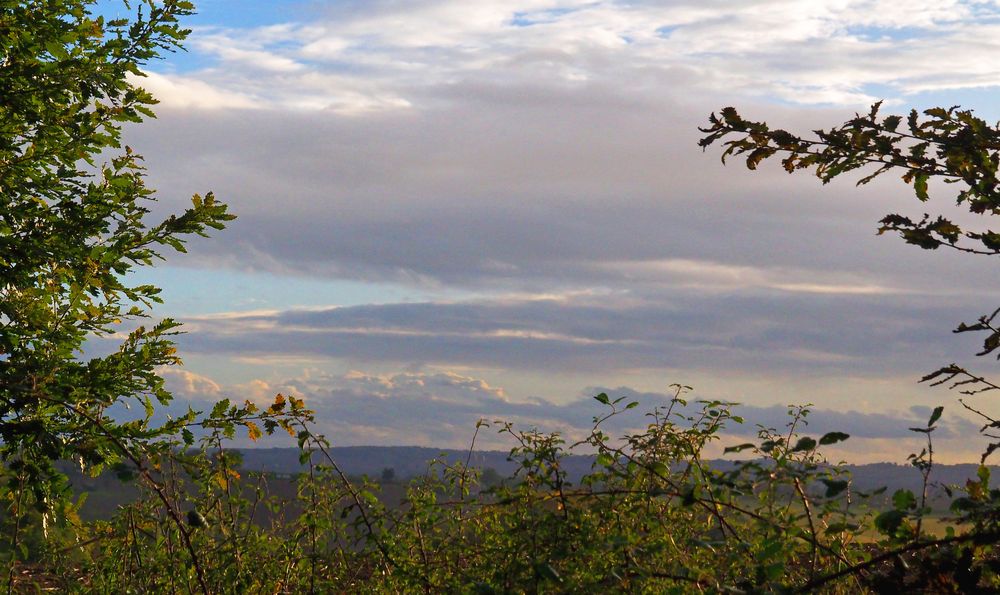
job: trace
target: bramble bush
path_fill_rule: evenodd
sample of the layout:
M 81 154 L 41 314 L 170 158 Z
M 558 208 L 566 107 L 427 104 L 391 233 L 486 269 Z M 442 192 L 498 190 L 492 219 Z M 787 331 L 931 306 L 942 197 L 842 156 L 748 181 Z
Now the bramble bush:
M 840 465 L 827 462 L 822 449 L 849 438 L 841 432 L 807 435 L 808 408 L 791 406 L 786 428 L 758 427 L 756 440 L 732 446 L 719 443 L 743 422 L 725 402 L 690 402 L 679 385 L 669 407 L 650 412 L 636 433 L 611 437 L 603 429 L 610 418 L 634 414 L 638 404 L 603 394 L 594 397 L 606 408 L 584 440 L 568 445 L 564 437 L 499 421 L 481 422 L 474 431 L 498 431 L 509 439 L 518 472 L 500 482 L 465 464 L 442 460 L 407 485 L 402 502 L 388 503 L 375 481 L 348 477 L 330 455 L 328 441 L 313 430 L 313 414 L 301 399 L 279 395 L 267 406 L 226 401 L 158 423 L 152 414 L 172 401 L 158 370 L 180 362 L 171 339 L 179 324 L 151 318 L 159 289 L 127 283 L 132 269 L 153 264 L 167 247 L 183 251 L 185 236 L 222 228 L 233 216 L 210 193 L 193 196 L 190 209 L 152 224 L 141 156 L 121 143 L 121 126 L 153 116 L 154 98 L 140 86 L 143 66 L 186 39 L 180 20 L 195 8 L 187 0 L 135 0 L 121 3 L 122 18 L 95 17 L 89 0 L 0 0 L 0 505 L 7 592 L 52 588 L 68 592 L 614 592 L 991 592 L 1000 589 L 996 551 L 999 490 L 991 489 L 988 466 L 963 486 L 948 487 L 954 524 L 942 537 L 926 530 L 938 408 L 918 431 L 928 439 L 926 449 L 909 457 L 924 489 L 893 493 L 889 508 L 869 505 L 876 494 L 857 491 Z M 779 154 L 787 171 L 814 168 L 824 182 L 850 170 L 875 165 L 873 176 L 896 169 L 924 201 L 932 177 L 960 184 L 959 201 L 981 215 L 1000 213 L 997 173 L 1000 132 L 966 111 L 935 109 L 908 117 L 879 116 L 878 107 L 810 140 L 743 119 L 731 107 L 711 117 L 702 146 L 725 142 L 724 155 L 746 155 L 748 167 Z M 944 217 L 888 215 L 881 227 L 921 247 L 1000 255 L 1000 235 L 989 230 L 967 231 Z M 243 470 L 230 442 L 241 431 L 253 439 L 285 431 L 298 440 L 301 466 L 291 495 L 277 489 L 277 477 Z M 139 496 L 108 520 L 85 522 L 59 465 L 69 462 L 94 476 L 111 472 L 136 486 Z M 923 379 L 974 394 L 1000 389 L 986 379 L 952 363 Z M 956 332 L 986 332 L 982 356 L 1000 348 L 995 312 Z M 594 467 L 581 478 L 569 477 L 564 462 L 571 453 L 591 455 Z M 94 355 L 93 345 L 126 336 L 108 355 Z M 963 406 L 984 418 L 986 434 L 1000 423 L 962 400 Z M 129 420 L 116 414 L 130 403 L 144 414 Z M 724 465 L 707 457 L 719 445 L 731 460 Z M 990 442 L 982 462 L 998 447 Z

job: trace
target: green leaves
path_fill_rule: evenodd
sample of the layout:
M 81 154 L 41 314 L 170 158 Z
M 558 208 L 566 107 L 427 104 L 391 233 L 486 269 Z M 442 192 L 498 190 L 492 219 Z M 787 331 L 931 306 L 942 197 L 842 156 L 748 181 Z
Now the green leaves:
M 920 172 L 914 176 L 913 181 L 914 192 L 919 200 L 924 201 L 929 200 L 928 189 L 928 181 L 930 174 L 926 172 Z
M 196 528 L 203 528 L 208 527 L 209 523 L 200 511 L 194 510 L 190 510 L 187 514 L 187 521 L 190 526 Z
M 135 474 L 150 482 L 138 464 L 181 444 L 194 445 L 189 416 L 156 424 L 156 408 L 172 400 L 158 369 L 181 362 L 171 341 L 177 325 L 168 319 L 141 327 L 136 324 L 160 298 L 156 286 L 130 284 L 131 273 L 160 259 L 163 247 L 183 248 L 184 237 L 220 228 L 233 217 L 210 193 L 194 199 L 190 210 L 161 222 L 148 220 L 155 191 L 146 186 L 143 159 L 121 141 L 122 126 L 150 118 L 155 99 L 136 83 L 146 62 L 178 47 L 188 33 L 177 22 L 194 7 L 184 0 L 142 1 L 113 7 L 123 18 L 110 21 L 90 14 L 90 1 L 56 0 L 44 2 L 7 2 L 0 11 L 2 69 L 0 75 L 0 269 L 0 412 L 0 456 L 6 464 L 19 457 L 33 462 L 24 470 L 38 502 L 57 502 L 60 477 L 53 460 L 75 460 L 91 470 L 117 465 L 123 476 Z M 98 336 L 110 341 L 114 336 L 123 337 L 118 348 L 103 356 L 81 355 L 84 345 Z M 142 418 L 121 424 L 108 412 L 123 404 L 138 406 Z
M 916 507 L 916 496 L 909 490 L 900 489 L 893 493 L 892 499 L 893 505 L 896 510 L 903 511 L 912 509 Z
M 864 184 L 889 171 L 899 171 L 904 183 L 912 185 L 915 197 L 922 202 L 930 200 L 930 179 L 960 184 L 957 201 L 966 204 L 971 212 L 978 214 L 993 213 L 1000 205 L 1000 180 L 997 173 L 1000 160 L 1000 129 L 974 116 L 970 110 L 932 108 L 920 113 L 911 110 L 904 127 L 901 115 L 878 116 L 882 104 L 877 102 L 867 114 L 857 114 L 839 127 L 814 131 L 815 138 L 804 138 L 779 129 L 772 130 L 766 123 L 746 120 L 731 106 L 709 116 L 709 126 L 699 129 L 705 134 L 698 144 L 704 149 L 719 141 L 723 145 L 722 158 L 744 155 L 748 169 L 756 169 L 765 160 L 780 154 L 782 167 L 789 173 L 804 169 L 812 170 L 824 184 L 845 173 L 863 169 L 870 170 L 857 183 Z M 948 219 L 927 217 L 918 225 L 895 213 L 883 218 L 879 233 L 894 229 L 908 243 L 926 249 L 935 249 L 945 245 L 966 252 L 997 253 L 1000 243 L 992 232 L 979 233 L 966 231 Z M 963 237 L 983 243 L 986 250 L 958 243 Z
M 902 526 L 906 518 L 906 513 L 896 509 L 883 512 L 876 516 L 874 523 L 880 533 L 887 536 L 894 537 Z
M 614 457 L 613 457 L 608 453 L 600 453 L 595 460 L 595 465 L 603 467 L 612 467 L 615 463 Z

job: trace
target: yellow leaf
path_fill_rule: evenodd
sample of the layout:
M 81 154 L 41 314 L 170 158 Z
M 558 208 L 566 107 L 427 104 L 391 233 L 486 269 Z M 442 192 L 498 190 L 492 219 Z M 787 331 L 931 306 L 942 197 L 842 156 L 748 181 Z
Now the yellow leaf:
M 248 431 L 248 437 L 253 441 L 257 441 L 262 435 L 260 428 L 252 421 L 243 422 L 246 427 Z

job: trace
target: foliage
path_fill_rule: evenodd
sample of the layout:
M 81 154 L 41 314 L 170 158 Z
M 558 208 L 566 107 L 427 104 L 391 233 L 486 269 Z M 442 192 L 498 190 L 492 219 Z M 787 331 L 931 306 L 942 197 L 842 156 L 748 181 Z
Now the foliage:
M 977 215 L 1000 215 L 1000 189 L 997 175 L 1000 164 L 1000 124 L 992 125 L 958 107 L 911 110 L 907 116 L 879 114 L 881 103 L 876 103 L 867 114 L 858 114 L 837 128 L 814 131 L 815 138 L 804 138 L 761 122 L 746 120 L 731 106 L 711 115 L 700 144 L 704 149 L 719 141 L 723 144 L 722 161 L 732 156 L 742 156 L 751 171 L 767 159 L 778 155 L 785 171 L 812 170 L 824 184 L 842 174 L 856 170 L 867 170 L 856 184 L 863 185 L 888 172 L 900 173 L 903 182 L 912 186 L 916 199 L 929 202 L 932 181 L 958 185 L 955 202 Z M 958 590 L 965 592 L 983 592 L 982 577 L 995 573 L 998 567 L 993 549 L 1000 537 L 1000 491 L 989 488 L 990 470 L 982 465 L 977 479 L 966 482 L 966 495 L 953 500 L 951 510 L 963 521 L 971 524 L 965 544 L 957 547 L 953 534 L 943 541 L 927 540 L 921 537 L 921 515 L 926 512 L 927 487 L 934 461 L 931 435 L 943 409 L 937 407 L 925 428 L 910 428 L 927 436 L 927 447 L 909 459 L 923 477 L 924 489 L 920 497 L 908 492 L 893 495 L 893 508 L 875 517 L 875 527 L 898 542 L 911 541 L 895 550 L 897 554 L 918 549 L 937 548 L 917 569 L 906 565 L 900 557 L 878 586 L 883 592 L 905 585 L 907 589 Z M 1000 234 L 990 229 L 968 230 L 944 215 L 924 214 L 919 220 L 893 212 L 882 218 L 878 233 L 897 232 L 906 243 L 930 250 L 944 247 L 973 255 L 1000 255 Z M 949 386 L 967 396 L 1000 390 L 999 385 L 954 363 L 925 375 L 920 382 Z M 1000 309 L 970 324 L 960 323 L 954 333 L 983 332 L 987 335 L 978 356 L 988 355 L 1000 348 L 1000 329 L 994 322 Z M 963 407 L 986 421 L 980 432 L 991 441 L 982 453 L 981 464 L 1000 447 L 1000 437 L 991 432 L 1000 422 L 960 398 Z M 907 520 L 917 512 L 915 527 Z
M 412 480 L 395 503 L 379 491 L 399 485 L 346 477 L 329 454 L 327 441 L 310 430 L 309 415 L 299 401 L 280 398 L 274 405 L 299 438 L 303 468 L 292 492 L 281 492 L 273 475 L 244 472 L 225 445 L 228 433 L 261 415 L 252 409 L 219 411 L 208 419 L 214 427 L 185 456 L 167 461 L 161 476 L 171 496 L 184 508 L 201 577 L 191 564 L 178 564 L 184 536 L 152 488 L 109 521 L 79 526 L 76 535 L 47 539 L 37 561 L 48 571 L 34 578 L 70 592 L 479 592 L 744 592 L 899 592 L 924 588 L 946 592 L 987 592 L 1000 586 L 992 543 L 997 530 L 983 529 L 976 515 L 997 492 L 988 490 L 988 470 L 959 490 L 955 508 L 968 511 L 944 537 L 927 534 L 920 522 L 930 513 L 921 496 L 902 489 L 892 496 L 890 509 L 882 511 L 866 504 L 880 494 L 859 492 L 840 468 L 826 460 L 821 450 L 849 438 L 840 432 L 808 436 L 808 408 L 791 407 L 785 428 L 757 427 L 757 440 L 725 447 L 728 463 L 707 457 L 726 431 L 743 424 L 726 402 L 688 402 L 681 386 L 668 407 L 649 413 L 638 431 L 614 439 L 602 429 L 610 419 L 627 414 L 635 405 L 601 394 L 596 397 L 607 409 L 584 439 L 568 446 L 561 435 L 519 429 L 506 422 L 480 422 L 475 434 L 492 429 L 511 439 L 510 459 L 519 463 L 517 473 L 491 488 L 482 485 L 480 470 L 461 463 L 435 462 L 427 474 Z M 569 478 L 562 463 L 571 452 L 591 454 L 593 469 L 581 478 Z M 935 428 L 934 415 L 925 429 Z
M 26 545 L 19 540 L 20 519 L 32 509 L 45 520 L 66 507 L 65 484 L 52 462 L 72 459 L 91 472 L 127 465 L 152 486 L 156 459 L 169 451 L 171 438 L 197 423 L 195 411 L 157 426 L 152 419 L 155 408 L 171 401 L 156 368 L 180 362 L 170 339 L 178 325 L 169 319 L 137 324 L 159 300 L 157 287 L 128 283 L 128 274 L 137 267 L 151 265 L 165 247 L 184 251 L 184 236 L 221 228 L 233 216 L 210 194 L 193 196 L 191 208 L 152 225 L 147 221 L 154 192 L 145 185 L 141 156 L 121 144 L 121 126 L 152 116 L 153 97 L 139 86 L 142 66 L 163 52 L 175 49 L 188 33 L 177 21 L 194 8 L 187 0 L 145 0 L 122 6 L 132 18 L 109 19 L 91 14 L 84 0 L 0 1 L 0 337 L 0 458 L 4 461 L 3 479 L 12 494 L 12 556 L 24 556 Z M 136 420 L 116 421 L 130 402 L 145 413 Z M 117 348 L 110 347 L 118 334 L 127 335 Z
M 844 173 L 866 168 L 870 170 L 856 184 L 863 185 L 888 172 L 901 172 L 903 182 L 911 185 L 916 197 L 923 202 L 929 201 L 929 183 L 936 178 L 948 184 L 959 184 L 956 201 L 976 214 L 1000 214 L 1000 192 L 997 171 L 1000 160 L 1000 129 L 974 116 L 971 110 L 934 108 L 923 111 L 924 119 L 913 109 L 905 119 L 898 115 L 879 116 L 881 102 L 874 104 L 868 114 L 857 114 L 838 128 L 814 131 L 816 139 L 806 139 L 780 129 L 771 129 L 766 123 L 744 120 L 732 106 L 721 110 L 720 115 L 712 114 L 700 145 L 705 148 L 731 135 L 737 136 L 724 141 L 723 161 L 730 156 L 744 156 L 748 169 L 755 169 L 764 160 L 779 154 L 784 169 L 790 173 L 811 169 L 824 184 Z M 1000 234 L 991 230 L 968 231 L 947 217 L 926 214 L 919 220 L 893 213 L 882 218 L 879 234 L 894 230 L 908 243 L 927 249 L 945 247 L 969 253 L 1000 255 Z
M 998 490 L 990 489 L 988 469 L 952 492 L 956 529 L 939 538 L 926 532 L 927 492 L 934 460 L 931 436 L 942 411 L 937 409 L 923 429 L 928 446 L 910 461 L 923 478 L 923 493 L 896 492 L 890 510 L 869 509 L 845 472 L 825 459 L 820 450 L 849 438 L 842 433 L 806 436 L 807 407 L 791 407 L 785 428 L 758 427 L 756 440 L 723 449 L 737 458 L 724 465 L 707 459 L 728 426 L 743 424 L 725 402 L 687 403 L 681 386 L 667 409 L 652 411 L 637 432 L 613 438 L 602 428 L 638 405 L 602 394 L 594 398 L 608 408 L 580 442 L 503 422 L 479 423 L 476 433 L 491 427 L 509 438 L 519 471 L 509 479 L 443 460 L 428 474 L 409 483 L 399 502 L 390 503 L 379 490 L 402 485 L 386 469 L 384 485 L 347 477 L 330 455 L 327 440 L 311 430 L 312 414 L 301 400 L 280 395 L 266 407 L 222 401 L 210 410 L 155 423 L 153 413 L 171 400 L 157 369 L 180 362 L 171 343 L 177 322 L 150 319 L 159 289 L 127 282 L 130 271 L 160 259 L 165 247 L 183 251 L 185 236 L 220 228 L 233 216 L 210 194 L 193 196 L 191 209 L 154 224 L 148 222 L 153 191 L 145 185 L 141 157 L 121 143 L 121 127 L 152 116 L 153 98 L 139 86 L 144 65 L 186 38 L 178 20 L 194 9 L 186 0 L 139 0 L 124 4 L 131 17 L 112 20 L 90 14 L 87 0 L 0 0 L 0 461 L 8 591 L 46 587 L 85 592 L 591 592 L 736 592 L 948 590 L 978 592 L 997 589 Z M 815 167 L 823 181 L 872 163 L 876 175 L 900 167 L 922 201 L 934 176 L 966 185 L 958 197 L 976 213 L 997 213 L 996 131 L 962 110 L 930 110 L 926 122 L 912 114 L 903 133 L 899 117 L 878 118 L 878 108 L 810 142 L 743 119 L 729 108 L 713 119 L 703 146 L 736 132 L 724 154 L 747 155 L 748 166 L 781 152 L 788 171 Z M 73 461 L 92 474 L 115 472 L 123 481 L 134 481 L 140 496 L 108 522 L 84 522 L 55 461 Z M 290 494 L 276 490 L 276 477 L 244 472 L 228 443 L 240 430 L 252 439 L 282 431 L 297 438 L 303 467 Z M 920 247 L 1000 254 L 1000 234 L 965 231 L 944 217 L 916 221 L 890 214 L 881 225 Z M 956 366 L 928 376 L 980 391 L 993 386 Z M 593 457 L 593 471 L 578 479 L 567 475 L 565 456 L 583 451 Z M 993 315 L 959 331 L 989 331 L 983 354 L 1000 346 Z M 120 410 L 130 403 L 144 413 L 126 421 Z M 120 332 L 126 339 L 102 356 Z
M 916 198 L 922 202 L 930 200 L 930 183 L 934 180 L 957 185 L 956 202 L 977 215 L 1000 215 L 1000 182 L 997 177 L 1000 164 L 1000 123 L 994 126 L 958 107 L 926 109 L 922 114 L 912 109 L 905 118 L 899 115 L 880 116 L 880 102 L 873 105 L 867 114 L 857 114 L 839 127 L 814 131 L 815 139 L 804 138 L 780 129 L 773 129 L 764 122 L 747 121 L 732 107 L 723 108 L 719 115 L 712 113 L 699 145 L 706 148 L 717 142 L 723 143 L 722 161 L 732 156 L 744 157 L 746 166 L 753 170 L 764 160 L 778 155 L 785 171 L 812 170 L 824 184 L 847 172 L 868 169 L 856 184 L 863 185 L 888 172 L 900 173 L 903 182 L 912 186 Z M 977 255 L 1000 255 L 1000 234 L 990 229 L 968 230 L 946 216 L 926 214 L 917 219 L 891 212 L 881 219 L 878 233 L 897 232 L 906 243 L 930 250 L 942 247 Z M 920 381 L 960 389 L 963 395 L 973 395 L 1000 389 L 998 385 L 956 364 L 952 363 L 924 376 Z M 971 324 L 960 323 L 954 333 L 981 332 L 987 334 L 978 356 L 990 355 L 1000 347 L 1000 328 L 993 322 L 1000 313 L 999 309 Z M 1000 426 L 1000 422 L 960 400 L 965 407 L 985 420 L 984 432 Z M 983 461 L 1000 446 L 1000 442 L 994 442 L 983 452 Z
M 177 420 L 158 429 L 149 424 L 155 403 L 165 404 L 170 398 L 154 369 L 179 362 L 169 338 L 178 324 L 168 319 L 133 327 L 115 352 L 102 357 L 84 357 L 84 350 L 96 350 L 98 340 L 108 341 L 126 322 L 148 316 L 148 306 L 159 301 L 156 287 L 128 285 L 125 277 L 135 266 L 150 265 L 164 245 L 183 250 L 183 235 L 221 227 L 231 216 L 211 195 L 194 197 L 191 209 L 151 226 L 144 221 L 153 192 L 145 186 L 140 156 L 120 145 L 121 125 L 149 116 L 153 98 L 133 82 L 141 66 L 163 49 L 173 48 L 186 34 L 176 21 L 192 7 L 185 1 L 143 2 L 134 20 L 107 20 L 89 15 L 83 1 L 3 2 L 0 6 L 0 52 L 4 64 L 0 75 L 0 270 L 0 449 L 16 480 L 34 485 L 38 504 L 48 502 L 53 459 L 71 459 L 96 468 L 121 461 L 127 452 L 140 452 L 158 436 L 175 433 L 189 420 Z M 107 413 L 110 408 L 131 400 L 147 413 L 143 419 L 125 424 L 116 423 Z

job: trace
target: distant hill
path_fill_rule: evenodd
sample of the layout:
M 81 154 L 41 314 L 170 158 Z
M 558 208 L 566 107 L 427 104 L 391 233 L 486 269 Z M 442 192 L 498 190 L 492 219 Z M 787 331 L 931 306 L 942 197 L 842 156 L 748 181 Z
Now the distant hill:
M 393 469 L 397 479 L 406 479 L 426 473 L 431 460 L 440 459 L 452 462 L 464 462 L 469 456 L 468 450 L 439 449 L 424 447 L 390 446 L 331 447 L 330 454 L 346 474 L 357 476 L 364 474 L 377 479 L 385 468 Z M 855 487 L 865 490 L 886 486 L 893 490 L 901 488 L 916 490 L 920 488 L 921 476 L 913 466 L 890 463 L 869 464 L 845 466 L 851 473 Z M 299 452 L 297 448 L 242 449 L 244 469 L 280 473 L 297 473 L 301 468 L 298 460 Z M 509 460 L 507 451 L 473 451 L 469 464 L 482 469 L 493 468 L 502 476 L 510 476 L 519 464 Z M 978 465 L 972 464 L 943 465 L 936 464 L 931 477 L 933 483 L 963 485 L 968 478 L 975 478 Z M 564 459 L 564 467 L 571 478 L 577 478 L 591 471 L 593 460 L 591 456 L 575 455 Z M 720 467 L 731 465 L 732 461 L 717 461 Z M 999 477 L 1000 467 L 991 467 L 995 477 Z
M 345 473 L 354 476 L 367 475 L 378 479 L 383 469 L 390 468 L 394 470 L 396 479 L 406 479 L 425 474 L 433 460 L 441 460 L 451 463 L 469 461 L 469 465 L 482 469 L 492 468 L 504 477 L 514 473 L 518 464 L 509 460 L 507 451 L 473 451 L 471 457 L 468 450 L 440 449 L 425 447 L 391 446 L 357 446 L 353 447 L 335 447 L 330 449 L 330 454 Z M 243 469 L 279 473 L 296 473 L 301 471 L 298 448 L 242 449 Z M 565 468 L 572 478 L 590 472 L 593 459 L 587 456 L 575 455 L 565 458 Z M 322 462 L 317 455 L 313 460 Z

